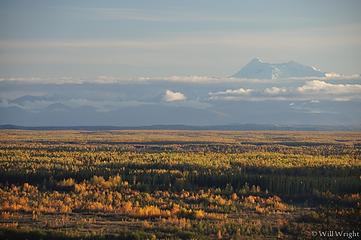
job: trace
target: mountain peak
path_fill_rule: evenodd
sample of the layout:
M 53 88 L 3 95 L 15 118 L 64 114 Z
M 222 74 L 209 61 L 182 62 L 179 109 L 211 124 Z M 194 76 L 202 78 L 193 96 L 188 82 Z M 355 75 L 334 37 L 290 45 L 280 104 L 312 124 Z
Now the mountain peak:
M 285 63 L 268 63 L 264 62 L 259 58 L 254 58 L 246 65 L 242 69 L 232 76 L 236 78 L 271 79 L 289 78 L 296 77 L 324 77 L 325 73 L 314 67 L 305 65 L 299 63 L 294 61 L 290 61 Z
M 249 62 L 252 63 L 263 63 L 262 59 L 258 58 L 260 57 L 256 57 L 254 58 Z

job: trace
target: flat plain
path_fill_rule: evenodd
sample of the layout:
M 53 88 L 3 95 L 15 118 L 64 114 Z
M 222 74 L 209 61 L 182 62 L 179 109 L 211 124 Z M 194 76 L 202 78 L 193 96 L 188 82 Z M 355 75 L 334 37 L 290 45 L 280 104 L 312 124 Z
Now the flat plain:
M 349 236 L 361 227 L 361 132 L 237 131 L 169 131 L 161 130 L 87 131 L 46 131 L 0 130 L 0 239 L 248 239 L 312 239 L 314 233 L 331 230 L 341 231 Z

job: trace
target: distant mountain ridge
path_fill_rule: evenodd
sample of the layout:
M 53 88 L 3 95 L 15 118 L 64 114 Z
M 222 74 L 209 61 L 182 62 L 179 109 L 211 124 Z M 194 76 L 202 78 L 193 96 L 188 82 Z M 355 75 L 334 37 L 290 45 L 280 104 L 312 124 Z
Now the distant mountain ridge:
M 286 63 L 268 63 L 264 62 L 259 58 L 255 58 L 252 60 L 239 71 L 231 77 L 238 78 L 243 78 L 266 79 L 278 79 L 282 78 L 303 77 L 325 77 L 326 73 L 314 67 L 301 64 L 294 61 L 290 61 Z

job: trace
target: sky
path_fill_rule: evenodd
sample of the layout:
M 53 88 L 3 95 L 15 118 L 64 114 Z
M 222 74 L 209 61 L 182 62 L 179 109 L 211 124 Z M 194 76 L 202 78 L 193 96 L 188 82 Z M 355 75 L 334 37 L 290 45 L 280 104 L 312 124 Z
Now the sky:
M 280 0 L 270 1 L 251 0 L 247 1 L 231 0 L 222 1 L 206 0 L 163 0 L 83 1 L 37 1 L 1 0 L 0 5 L 0 75 L 7 77 L 71 77 L 90 78 L 100 76 L 132 77 L 182 75 L 197 75 L 228 76 L 236 71 L 254 57 L 259 57 L 270 62 L 280 62 L 293 60 L 318 67 L 324 71 L 348 74 L 361 73 L 361 2 L 357 0 L 317 0 L 289 1 Z
M 0 0 L 0 124 L 14 124 L 26 126 L 55 126 L 94 125 L 133 126 L 163 124 L 212 125 L 253 123 L 262 124 L 277 124 L 344 125 L 361 126 L 361 0 L 288 0 L 223 0 L 138 0 L 126 1 L 64 0 L 54 1 Z

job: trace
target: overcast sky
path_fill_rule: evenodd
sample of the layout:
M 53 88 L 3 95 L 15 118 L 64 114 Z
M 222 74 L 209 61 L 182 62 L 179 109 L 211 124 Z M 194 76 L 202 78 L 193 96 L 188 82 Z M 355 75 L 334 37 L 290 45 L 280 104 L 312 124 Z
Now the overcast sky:
M 255 0 L 244 1 L 234 0 L 219 1 L 205 0 L 190 0 L 174 1 L 170 0 L 106 1 L 73 0 L 65 1 L 35 1 L 1 0 L 0 5 L 0 77 L 76 77 L 91 78 L 99 76 L 137 77 L 144 76 L 192 75 L 229 76 L 255 56 L 270 62 L 280 62 L 292 60 L 317 67 L 327 72 L 337 72 L 345 74 L 361 73 L 361 0 L 342 0 L 263 1 Z

